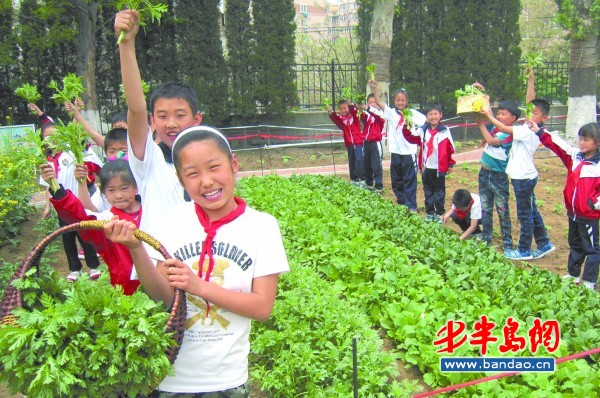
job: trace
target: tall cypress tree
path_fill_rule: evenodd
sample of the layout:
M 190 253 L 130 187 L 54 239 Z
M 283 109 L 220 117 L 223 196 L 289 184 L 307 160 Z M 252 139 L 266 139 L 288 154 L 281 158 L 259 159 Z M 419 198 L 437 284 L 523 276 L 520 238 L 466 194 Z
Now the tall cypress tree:
M 254 82 L 253 77 L 252 64 L 248 62 L 249 56 L 254 50 L 254 35 L 252 30 L 250 12 L 250 0 L 227 0 L 225 4 L 225 32 L 227 47 L 227 62 L 230 79 L 230 92 L 231 104 L 230 108 L 234 116 L 240 116 L 243 120 L 247 121 L 255 115 L 256 110 L 256 106 L 254 102 Z
M 17 50 L 15 44 L 15 38 L 13 34 L 13 13 L 12 2 L 9 0 L 1 0 L 0 3 L 0 110 L 0 125 L 12 123 L 16 121 L 12 114 L 15 109 L 11 100 L 14 99 L 13 88 L 10 81 L 14 79 L 16 70 L 14 63 L 14 59 L 16 59 Z
M 394 19 L 394 40 L 392 46 L 392 88 L 403 87 L 407 88 L 411 101 L 422 106 L 430 102 L 441 102 L 448 117 L 456 111 L 456 103 L 453 91 L 477 80 L 482 82 L 491 94 L 493 99 L 518 99 L 520 81 L 518 77 L 518 63 L 520 55 L 518 18 L 520 10 L 519 0 L 481 2 L 473 0 L 457 2 L 449 2 L 441 0 L 427 0 L 420 2 L 400 0 L 399 7 L 401 11 Z
M 293 1 L 289 0 L 276 1 L 268 0 L 253 0 L 252 5 L 252 12 L 256 37 L 256 45 L 254 51 L 253 62 L 256 73 L 256 99 L 268 117 L 280 118 L 287 112 L 288 107 L 297 103 L 295 76 L 293 68 L 295 57 L 295 26 L 294 19 L 295 13 Z
M 176 6 L 175 11 L 178 23 L 178 62 L 181 79 L 192 86 L 195 90 L 198 97 L 200 109 L 204 115 L 204 119 L 208 124 L 219 125 L 229 112 L 227 108 L 227 74 L 223 52 L 223 46 L 221 40 L 219 23 L 221 19 L 221 14 L 219 10 L 219 0 L 178 0 Z

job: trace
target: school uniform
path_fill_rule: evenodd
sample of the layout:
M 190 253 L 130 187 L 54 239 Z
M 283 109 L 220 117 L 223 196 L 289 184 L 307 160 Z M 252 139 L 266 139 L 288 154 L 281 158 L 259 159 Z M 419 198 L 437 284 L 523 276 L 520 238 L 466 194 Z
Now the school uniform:
M 420 151 L 418 161 L 418 167 L 422 174 L 422 179 L 425 196 L 425 206 L 427 215 L 435 215 L 442 216 L 445 212 L 445 177 L 450 167 L 454 167 L 455 161 L 452 159 L 452 155 L 455 151 L 452 136 L 450 130 L 445 126 L 439 123 L 436 128 L 432 128 L 427 122 L 414 133 L 405 130 L 403 133 L 407 141 L 419 145 Z
M 408 129 L 401 111 L 386 105 L 383 110 L 383 114 L 389 126 L 389 134 L 388 138 L 391 160 L 390 165 L 391 185 L 398 204 L 405 205 L 412 211 L 416 211 L 417 207 L 416 197 L 417 187 L 417 165 L 416 161 L 417 145 L 412 144 L 405 139 L 403 131 Z M 411 108 L 413 121 L 415 126 L 419 126 L 425 123 L 425 115 Z
M 374 186 L 377 191 L 383 189 L 383 178 L 382 157 L 383 153 L 382 140 L 382 132 L 385 124 L 385 120 L 382 113 L 379 109 L 369 106 L 367 110 L 362 113 L 361 120 L 363 122 L 364 154 L 365 180 L 368 187 Z
M 576 278 L 580 277 L 582 264 L 584 266 L 582 280 L 597 284 L 600 261 L 599 229 L 600 209 L 600 153 L 596 152 L 591 158 L 585 159 L 583 154 L 563 140 L 558 134 L 541 129 L 538 133 L 542 144 L 554 152 L 567 168 L 567 177 L 563 194 L 569 222 L 568 240 L 570 248 L 568 263 L 568 271 L 570 275 Z
M 346 116 L 342 116 L 334 111 L 329 114 L 330 118 L 343 133 L 344 144 L 347 148 L 348 156 L 350 179 L 355 182 L 361 182 L 365 180 L 364 169 L 363 137 L 360 128 L 360 121 L 358 117 L 358 109 L 353 105 L 349 105 L 350 114 Z
M 471 226 L 472 220 L 478 220 L 478 224 L 475 230 L 470 235 L 480 234 L 482 232 L 480 228 L 482 216 L 482 209 L 480 196 L 477 194 L 471 193 L 471 197 L 472 199 L 468 211 L 465 212 L 459 211 L 453 203 L 452 208 L 452 212 L 451 217 L 454 223 L 456 223 L 461 229 L 464 232 Z

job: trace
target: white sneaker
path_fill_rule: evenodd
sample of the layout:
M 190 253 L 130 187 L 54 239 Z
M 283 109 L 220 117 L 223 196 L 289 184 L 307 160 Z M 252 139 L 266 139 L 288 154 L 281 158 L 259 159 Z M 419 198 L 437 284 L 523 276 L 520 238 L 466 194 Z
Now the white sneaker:
M 90 269 L 89 274 L 90 279 L 95 280 L 99 278 L 101 274 L 101 273 L 99 270 L 95 269 Z
M 73 271 L 67 275 L 66 279 L 71 282 L 75 282 L 79 277 L 81 275 L 81 271 Z
M 577 284 L 581 283 L 580 282 L 580 277 L 574 277 L 569 274 L 568 274 L 562 277 L 566 280 L 570 279 L 574 279 L 572 280 Z
M 593 290 L 594 290 L 595 286 L 595 283 L 594 283 L 587 281 L 583 280 L 583 285 L 587 288 Z

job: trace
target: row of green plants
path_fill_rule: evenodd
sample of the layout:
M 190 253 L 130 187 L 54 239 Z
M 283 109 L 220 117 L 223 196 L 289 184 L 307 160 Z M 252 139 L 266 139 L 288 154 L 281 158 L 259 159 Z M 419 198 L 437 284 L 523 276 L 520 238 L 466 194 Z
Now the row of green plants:
M 288 179 L 277 177 L 254 178 L 240 181 L 239 191 L 252 205 L 277 217 L 285 239 L 288 256 L 304 266 L 309 267 L 342 291 L 346 300 L 360 307 L 369 316 L 372 326 L 383 328 L 399 349 L 402 361 L 418 366 L 424 375 L 424 381 L 434 387 L 445 386 L 479 378 L 484 374 L 440 373 L 438 348 L 433 345 L 438 330 L 450 319 L 463 320 L 469 327 L 484 314 L 497 325 L 492 334 L 502 342 L 501 329 L 509 316 L 521 323 L 520 335 L 526 335 L 526 327 L 531 327 L 535 318 L 559 321 L 562 333 L 560 349 L 550 354 L 541 349 L 536 355 L 561 357 L 599 346 L 600 301 L 595 293 L 562 282 L 559 276 L 537 269 L 526 269 L 507 262 L 501 255 L 477 242 L 461 242 L 453 232 L 438 225 L 425 223 L 402 208 L 335 178 L 318 176 L 295 176 Z M 581 360 L 562 363 L 552 375 L 533 373 L 485 383 L 459 391 L 460 396 L 596 396 L 600 388 L 600 381 L 592 376 L 600 370 L 597 356 L 588 362 Z M 463 345 L 455 352 L 454 356 L 480 356 L 477 346 Z M 488 356 L 500 356 L 498 344 L 489 346 Z M 526 350 L 514 355 L 530 356 L 530 351 Z

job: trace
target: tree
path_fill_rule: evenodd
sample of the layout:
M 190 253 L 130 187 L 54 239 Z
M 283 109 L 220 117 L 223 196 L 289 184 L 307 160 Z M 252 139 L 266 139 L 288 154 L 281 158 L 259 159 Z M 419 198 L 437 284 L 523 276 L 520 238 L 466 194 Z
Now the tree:
M 220 34 L 219 23 L 221 16 L 218 6 L 220 0 L 179 0 L 176 4 L 175 11 L 178 23 L 178 64 L 182 79 L 194 88 L 198 97 L 200 109 L 204 114 L 207 123 L 217 124 L 224 119 L 228 112 L 227 105 L 227 75 Z
M 256 100 L 261 106 L 267 117 L 281 117 L 287 112 L 288 108 L 297 102 L 296 95 L 295 77 L 293 67 L 295 56 L 295 43 L 294 39 L 295 27 L 294 19 L 295 13 L 293 0 L 274 1 L 268 0 L 253 0 L 252 5 L 252 13 L 256 38 L 256 43 L 252 60 L 254 66 L 256 83 Z
M 227 63 L 230 79 L 230 109 L 234 116 L 239 116 L 244 120 L 248 120 L 254 116 L 256 112 L 253 72 L 252 63 L 248 62 L 248 56 L 254 51 L 255 45 L 254 34 L 252 29 L 250 9 L 251 0 L 227 0 L 225 3 L 225 34 L 227 46 Z
M 375 75 L 377 79 L 381 98 L 384 100 L 389 97 L 390 77 L 390 68 L 391 50 L 393 34 L 394 11 L 398 0 L 375 0 L 373 6 L 373 13 L 370 32 L 370 39 L 368 49 L 367 64 L 376 63 L 377 67 Z
M 11 81 L 15 75 L 14 59 L 16 59 L 17 50 L 15 44 L 15 38 L 13 34 L 13 18 L 14 18 L 12 5 L 10 0 L 1 0 L 0 3 L 0 106 L 3 111 L 1 114 L 0 125 L 5 124 L 13 124 L 13 118 L 12 111 L 14 105 L 7 101 L 13 96 L 13 87 L 11 87 Z
M 596 91 L 597 83 L 598 51 L 598 36 L 600 29 L 600 0 L 556 0 L 559 7 L 559 23 L 570 31 L 570 55 L 569 92 L 567 122 L 567 136 L 571 141 L 575 142 L 577 138 L 577 132 L 582 125 L 597 121 L 597 95 Z

